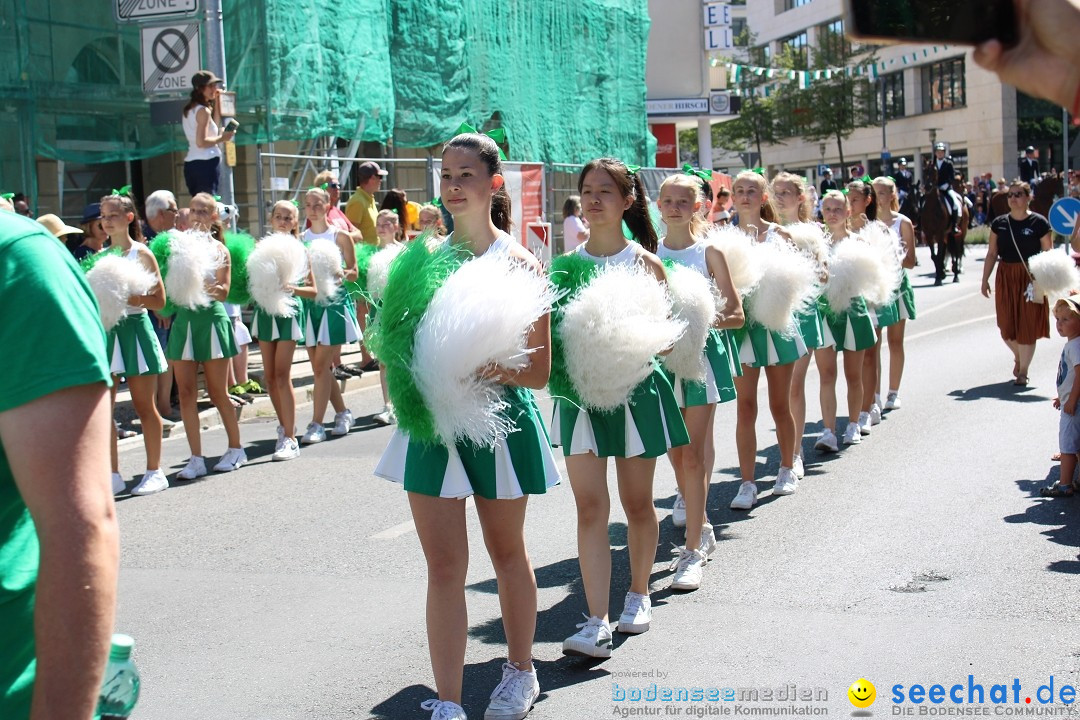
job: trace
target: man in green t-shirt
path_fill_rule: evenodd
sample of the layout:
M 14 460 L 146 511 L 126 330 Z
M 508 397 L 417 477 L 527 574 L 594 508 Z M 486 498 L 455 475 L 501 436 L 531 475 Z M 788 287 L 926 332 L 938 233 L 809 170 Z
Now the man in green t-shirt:
M 25 720 L 31 717 L 88 720 L 93 716 L 108 654 L 114 618 L 118 560 L 118 536 L 110 482 L 109 439 L 110 427 L 109 368 L 106 358 L 104 334 L 93 295 L 69 252 L 36 222 L 0 211 L 0 376 L 6 379 L 0 386 L 0 719 Z

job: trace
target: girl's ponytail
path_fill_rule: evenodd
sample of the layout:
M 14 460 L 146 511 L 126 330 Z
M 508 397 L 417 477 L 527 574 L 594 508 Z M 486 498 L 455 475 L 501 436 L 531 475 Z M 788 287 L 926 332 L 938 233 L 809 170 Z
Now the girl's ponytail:
M 644 185 L 638 173 L 631 173 L 631 178 L 633 183 L 634 201 L 623 213 L 623 219 L 633 236 L 642 247 L 651 253 L 657 253 L 658 237 L 648 212 L 647 197 Z
M 496 228 L 509 235 L 512 225 L 512 218 L 511 220 L 512 208 L 511 199 L 506 188 L 504 183 L 492 196 L 491 209 L 491 219 Z

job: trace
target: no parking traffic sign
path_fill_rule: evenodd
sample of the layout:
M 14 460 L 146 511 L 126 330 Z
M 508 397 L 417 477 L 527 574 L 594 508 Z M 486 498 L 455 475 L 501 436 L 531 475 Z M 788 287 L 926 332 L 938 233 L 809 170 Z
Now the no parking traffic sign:
M 142 76 L 144 93 L 186 93 L 190 91 L 190 78 L 201 66 L 201 49 L 198 24 L 184 24 L 168 26 L 141 27 L 142 49 Z

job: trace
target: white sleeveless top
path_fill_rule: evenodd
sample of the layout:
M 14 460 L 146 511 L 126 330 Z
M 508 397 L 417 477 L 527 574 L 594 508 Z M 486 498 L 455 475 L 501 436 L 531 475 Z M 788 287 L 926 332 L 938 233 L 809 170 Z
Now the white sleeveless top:
M 585 242 L 573 251 L 597 264 L 610 265 L 621 265 L 630 266 L 640 261 L 633 242 L 628 242 L 627 246 L 618 253 L 612 256 L 597 256 L 593 255 L 587 251 Z
M 475 256 L 480 257 L 487 255 L 505 255 L 510 253 L 510 246 L 518 243 L 511 235 L 504 233 L 500 233 L 482 255 Z M 453 233 L 451 233 L 442 240 L 443 246 L 448 247 L 452 244 Z
M 139 253 L 139 248 L 137 244 L 133 242 L 130 250 L 122 256 L 130 262 L 139 263 L 138 257 Z M 132 316 L 146 314 L 147 310 L 143 307 L 132 306 L 127 305 L 124 312 L 126 316 Z
M 889 227 L 897 241 L 896 251 L 899 258 L 902 260 L 906 257 L 907 252 L 901 231 L 901 225 L 906 216 L 897 213 L 896 217 Z
M 658 247 L 657 255 L 661 260 L 669 259 L 678 264 L 695 269 L 704 276 L 711 279 L 711 274 L 707 266 L 706 255 L 707 245 L 701 242 L 696 242 L 684 249 L 675 250 L 668 247 L 662 240 Z
M 198 147 L 196 140 L 197 115 L 202 112 L 207 113 L 207 119 L 206 136 L 216 136 L 221 132 L 214 119 L 212 112 L 205 106 L 197 104 L 182 117 L 182 126 L 189 145 L 189 149 L 184 162 L 213 159 L 221 156 L 221 149 L 219 145 L 215 145 L 209 148 L 202 148 Z
M 302 238 L 303 242 L 307 244 L 316 239 L 326 239 L 336 244 L 337 236 L 340 231 L 336 228 L 331 226 L 326 231 L 319 233 L 314 232 L 311 228 L 305 229 Z

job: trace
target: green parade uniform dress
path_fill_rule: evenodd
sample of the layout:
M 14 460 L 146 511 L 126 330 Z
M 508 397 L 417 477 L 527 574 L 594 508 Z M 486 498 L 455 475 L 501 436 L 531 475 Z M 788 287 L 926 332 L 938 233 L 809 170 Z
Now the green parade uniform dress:
M 770 330 L 750 319 L 753 314 L 753 294 L 743 301 L 747 319 L 743 327 L 733 332 L 741 363 L 754 368 L 783 365 L 793 363 L 809 352 L 794 316 L 788 332 L 779 332 Z M 763 242 L 785 242 L 771 227 Z
M 305 329 L 303 344 L 311 349 L 317 345 L 336 346 L 360 342 L 363 337 L 357 320 L 355 302 L 343 286 L 331 301 L 325 304 L 313 299 L 304 299 Z M 336 243 L 336 238 L 339 231 L 335 226 L 322 233 L 314 233 L 310 228 L 305 230 L 303 238 L 306 246 L 316 239 L 326 239 Z
M 577 406 L 571 398 L 555 398 L 552 434 L 554 447 L 562 447 L 565 456 L 592 453 L 599 457 L 633 457 L 654 458 L 665 454 L 670 448 L 689 444 L 689 437 L 671 383 L 654 360 L 652 373 L 634 388 L 622 407 L 607 411 L 587 410 Z M 630 265 L 640 261 L 632 244 L 612 257 L 599 257 L 588 254 L 583 243 L 574 251 L 590 261 L 600 264 L 617 264 Z
M 110 372 L 115 375 L 130 376 L 155 375 L 164 373 L 168 369 L 166 360 L 145 308 L 129 306 L 125 311 L 125 315 L 106 335 L 107 356 L 110 362 Z M 124 257 L 128 261 L 138 263 L 139 246 L 134 244 Z
M 208 306 L 198 308 L 178 307 L 172 323 L 165 355 L 169 360 L 202 362 L 235 357 L 238 353 L 232 321 L 229 317 L 222 302 L 214 300 Z M 227 251 L 223 247 L 217 247 L 221 254 Z M 208 281 L 214 280 L 209 276 Z
M 515 499 L 527 495 L 542 494 L 562 481 L 551 450 L 549 437 L 531 389 L 507 385 L 503 387 L 503 399 L 509 406 L 502 411 L 514 430 L 491 446 L 479 447 L 469 442 L 457 442 L 453 446 L 416 440 L 397 427 L 375 470 L 375 476 L 403 484 L 405 491 L 443 498 L 464 498 L 474 494 L 487 499 Z M 503 234 L 490 246 L 488 253 L 510 253 L 509 247 L 516 242 L 511 236 Z
M 674 390 L 677 402 L 680 408 L 728 402 L 735 399 L 736 393 L 733 379 L 738 365 L 729 351 L 728 334 L 712 327 L 709 332 L 703 351 L 706 377 L 704 381 L 688 380 L 663 369 Z M 710 283 L 714 282 L 706 261 L 706 244 L 697 241 L 687 248 L 680 250 L 670 249 L 661 241 L 657 254 L 662 260 L 668 260 L 694 269 L 706 277 Z
M 897 323 L 901 320 L 914 320 L 916 316 L 916 309 L 913 289 L 907 270 L 902 268 L 898 295 L 896 299 L 878 309 L 877 314 L 878 325 L 883 328 Z M 898 214 L 893 223 L 888 227 L 897 240 L 897 256 L 902 261 L 906 256 L 906 249 L 904 245 L 900 228 L 905 216 Z
M 253 308 L 252 333 L 255 338 L 264 342 L 292 341 L 302 345 L 305 341 L 306 325 L 306 305 L 301 298 L 294 298 L 295 302 L 294 312 L 290 315 L 284 316 L 275 316 L 254 302 Z
M 835 342 L 835 351 L 840 352 L 845 350 L 860 351 L 873 347 L 877 343 L 876 318 L 863 297 L 857 296 L 852 299 L 848 307 L 836 313 L 822 296 L 819 306 L 829 331 Z M 832 252 L 840 245 L 836 243 L 831 248 Z

